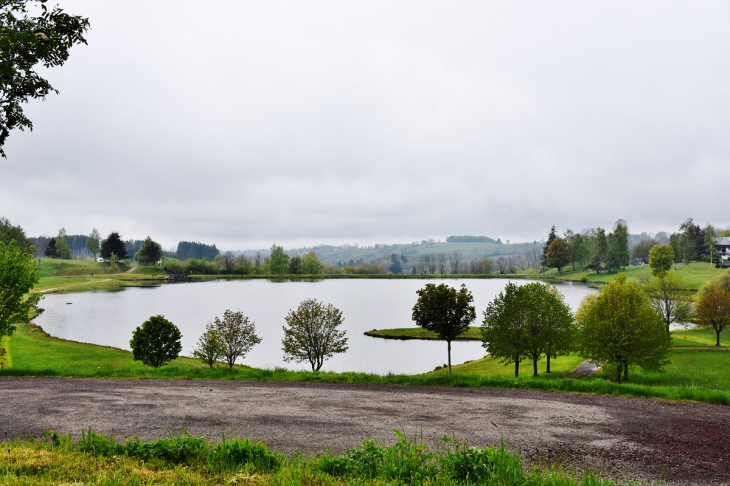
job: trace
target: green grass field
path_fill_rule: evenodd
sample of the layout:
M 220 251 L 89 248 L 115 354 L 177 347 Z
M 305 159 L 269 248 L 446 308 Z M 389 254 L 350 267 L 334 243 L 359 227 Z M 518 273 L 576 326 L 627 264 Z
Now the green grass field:
M 487 356 L 481 359 L 454 366 L 452 366 L 452 372 L 458 374 L 486 376 L 493 376 L 514 377 L 514 364 L 505 364 L 490 356 Z M 538 373 L 541 378 L 548 379 L 562 378 L 581 364 L 585 359 L 576 355 L 570 355 L 551 359 L 551 373 L 546 373 L 546 359 L 541 359 L 538 363 Z M 524 360 L 520 362 L 520 375 L 532 376 L 533 369 L 532 360 Z M 433 374 L 439 374 L 448 373 L 448 368 L 442 368 L 431 372 Z
M 684 280 L 688 290 L 696 291 L 706 281 L 716 277 L 728 269 L 718 269 L 708 263 L 694 262 L 689 265 L 678 264 L 675 271 L 679 273 Z M 536 275 L 537 279 L 541 276 L 551 279 L 555 278 L 567 281 L 583 281 L 589 283 L 596 283 L 600 284 L 608 282 L 616 276 L 617 272 L 610 273 L 604 272 L 598 274 L 594 271 L 588 270 L 584 270 L 577 264 L 575 272 L 570 265 L 563 269 L 563 274 L 559 275 L 556 269 L 550 269 L 542 274 Z M 651 271 L 648 265 L 643 266 L 628 266 L 624 271 L 629 279 L 641 282 L 648 281 L 651 277 Z

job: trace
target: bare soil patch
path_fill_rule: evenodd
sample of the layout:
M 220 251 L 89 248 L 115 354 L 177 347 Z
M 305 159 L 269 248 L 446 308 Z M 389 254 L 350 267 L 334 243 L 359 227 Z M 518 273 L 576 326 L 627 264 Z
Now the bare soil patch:
M 336 452 L 361 444 L 363 438 L 373 438 L 382 443 L 393 443 L 392 428 L 400 428 L 410 435 L 420 433 L 430 444 L 444 435 L 454 435 L 476 447 L 499 444 L 501 435 L 509 438 L 509 445 L 528 459 L 542 458 L 582 469 L 590 465 L 618 478 L 627 475 L 654 480 L 662 477 L 665 484 L 730 484 L 730 407 L 702 404 L 680 403 L 634 398 L 606 397 L 534 391 L 380 385 L 357 385 L 302 383 L 169 380 L 106 380 L 47 378 L 0 378 L 0 435 L 13 437 L 28 433 L 39 437 L 46 428 L 76 435 L 89 427 L 104 433 L 114 432 L 116 438 L 137 435 L 146 440 L 167 435 L 173 428 L 212 438 L 236 435 L 266 442 L 272 448 L 290 453 L 314 453 L 327 449 Z

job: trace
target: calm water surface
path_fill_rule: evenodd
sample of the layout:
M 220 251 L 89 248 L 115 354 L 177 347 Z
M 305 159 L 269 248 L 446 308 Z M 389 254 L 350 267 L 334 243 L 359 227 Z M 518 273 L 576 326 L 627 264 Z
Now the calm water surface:
M 435 280 L 408 279 L 400 280 L 354 279 L 350 280 L 288 281 L 241 280 L 167 284 L 152 288 L 129 288 L 122 291 L 48 295 L 39 304 L 46 310 L 34 321 L 53 336 L 71 340 L 128 349 L 132 331 L 152 315 L 162 314 L 178 326 L 182 333 L 183 355 L 190 355 L 208 323 L 227 309 L 240 310 L 256 323 L 257 334 L 264 340 L 245 357 L 242 363 L 261 368 L 285 367 L 289 369 L 308 369 L 308 365 L 284 362 L 281 347 L 284 319 L 290 309 L 295 309 L 302 300 L 312 298 L 332 304 L 342 311 L 349 341 L 349 351 L 326 361 L 323 370 L 332 371 L 358 371 L 378 373 L 424 373 L 447 362 L 446 342 L 386 340 L 364 336 L 363 332 L 374 329 L 412 327 L 411 312 L 416 299 L 416 290 Z M 464 283 L 473 294 L 478 317 L 474 325 L 480 325 L 485 307 L 505 286 L 507 279 L 445 280 L 452 287 Z M 452 362 L 456 364 L 483 357 L 485 353 L 479 342 L 454 342 L 452 346 Z M 575 310 L 584 296 L 596 291 L 580 284 L 559 284 L 558 289 L 565 295 L 567 303 Z M 526 280 L 516 280 L 516 285 L 525 284 Z

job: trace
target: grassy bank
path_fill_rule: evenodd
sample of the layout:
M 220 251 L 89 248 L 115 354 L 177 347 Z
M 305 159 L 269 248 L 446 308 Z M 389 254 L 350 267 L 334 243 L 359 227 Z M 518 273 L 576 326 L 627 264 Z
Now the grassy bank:
M 89 430 L 78 440 L 48 431 L 46 440 L 3 441 L 0 450 L 0 481 L 4 484 L 163 484 L 340 485 L 350 484 L 377 485 L 395 484 L 462 485 L 474 484 L 508 486 L 526 485 L 541 486 L 615 486 L 614 482 L 590 471 L 579 473 L 537 463 L 527 464 L 503 442 L 499 447 L 475 448 L 448 436 L 430 445 L 415 437 L 411 438 L 396 430 L 396 445 L 384 446 L 372 440 L 364 440 L 362 445 L 335 455 L 325 452 L 313 457 L 296 456 L 289 458 L 259 442 L 236 438 L 213 443 L 202 437 L 194 437 L 184 433 L 148 442 L 142 442 L 135 438 L 120 442 Z
M 351 372 L 337 373 L 261 369 L 239 366 L 232 369 L 222 365 L 211 369 L 190 358 L 180 358 L 160 368 L 149 368 L 133 360 L 130 352 L 114 348 L 74 342 L 51 337 L 41 329 L 22 323 L 7 344 L 13 366 L 0 371 L 0 376 L 49 376 L 105 378 L 221 379 L 259 381 L 296 381 L 337 383 L 436 386 L 481 387 L 540 390 L 695 401 L 730 405 L 730 390 L 722 374 L 714 371 L 722 360 L 694 350 L 688 350 L 687 356 L 694 360 L 694 370 L 681 373 L 677 369 L 688 364 L 669 366 L 666 373 L 649 375 L 643 380 L 648 384 L 631 383 L 618 385 L 597 375 L 590 379 L 578 380 L 563 377 L 567 370 L 582 361 L 576 357 L 564 357 L 553 361 L 554 374 L 532 378 L 529 361 L 522 365 L 524 372 L 519 378 L 513 378 L 511 365 L 501 365 L 489 357 L 454 367 L 454 375 L 440 371 L 419 375 L 381 375 Z M 726 359 L 730 361 L 730 353 L 716 352 Z
M 576 266 L 576 270 L 572 270 L 571 265 L 563 269 L 563 274 L 559 275 L 556 269 L 551 269 L 541 274 L 536 275 L 535 278 L 554 279 L 564 281 L 582 282 L 592 284 L 604 284 L 616 277 L 617 272 L 610 273 L 604 272 L 599 274 L 591 270 L 585 270 L 580 266 Z M 708 263 L 693 262 L 688 265 L 678 264 L 675 271 L 683 278 L 688 291 L 696 291 L 706 281 L 716 277 L 728 269 L 718 269 Z M 629 280 L 634 280 L 640 282 L 648 281 L 651 277 L 651 271 L 648 265 L 643 266 L 628 266 L 623 270 Z
M 440 340 L 439 336 L 435 333 L 418 327 L 416 328 L 403 328 L 395 329 L 373 330 L 363 333 L 368 336 L 386 339 L 407 340 Z M 456 341 L 482 341 L 481 332 L 479 327 L 470 327 L 468 331 L 457 338 Z

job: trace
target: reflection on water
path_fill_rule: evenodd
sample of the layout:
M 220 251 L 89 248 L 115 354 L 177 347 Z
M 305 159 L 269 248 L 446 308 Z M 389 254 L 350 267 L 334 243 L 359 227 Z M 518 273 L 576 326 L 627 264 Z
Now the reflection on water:
M 251 366 L 269 368 L 307 369 L 307 365 L 284 363 L 281 345 L 285 315 L 304 299 L 313 298 L 332 304 L 342 311 L 349 341 L 349 351 L 326 361 L 323 371 L 359 371 L 379 373 L 417 373 L 429 371 L 446 362 L 446 344 L 442 342 L 386 340 L 364 336 L 363 332 L 374 329 L 412 327 L 411 311 L 416 299 L 416 290 L 435 280 L 418 279 L 388 280 L 370 279 L 326 280 L 298 281 L 238 280 L 167 284 L 152 289 L 130 288 L 115 292 L 94 292 L 46 296 L 41 305 L 46 311 L 34 321 L 52 335 L 66 339 L 128 349 L 133 330 L 152 315 L 162 314 L 178 326 L 182 333 L 183 356 L 191 354 L 206 324 L 228 309 L 239 310 L 256 322 L 257 333 L 264 340 L 252 350 L 243 362 Z M 505 286 L 507 279 L 454 279 L 444 281 L 453 287 L 465 283 L 474 296 L 478 318 L 474 325 L 480 325 L 483 312 L 487 305 Z M 452 346 L 452 359 L 455 364 L 484 357 L 484 351 L 479 342 L 454 342 Z M 574 311 L 583 297 L 594 290 L 579 284 L 559 284 L 559 288 Z M 526 280 L 516 280 L 515 284 L 524 284 Z

